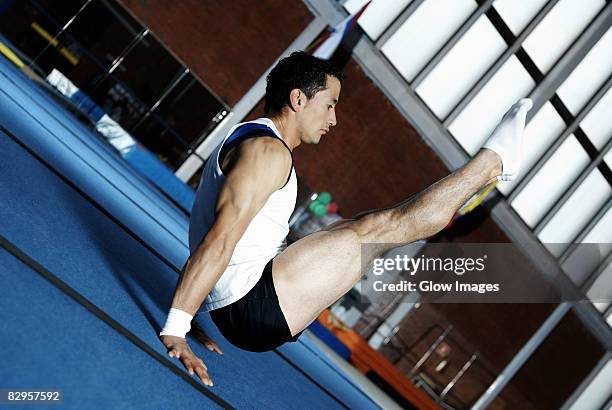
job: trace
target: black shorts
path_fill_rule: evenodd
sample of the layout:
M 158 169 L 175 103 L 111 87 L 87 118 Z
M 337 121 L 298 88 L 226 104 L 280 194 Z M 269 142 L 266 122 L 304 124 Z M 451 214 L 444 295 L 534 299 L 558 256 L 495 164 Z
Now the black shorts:
M 246 295 L 237 301 L 224 307 L 210 311 L 210 315 L 213 321 L 227 340 L 236 346 L 242 349 L 255 352 L 269 351 L 287 342 L 295 342 L 302 332 L 292 337 L 287 323 L 279 304 L 272 277 L 272 270 L 273 258 L 266 265 L 259 281 Z

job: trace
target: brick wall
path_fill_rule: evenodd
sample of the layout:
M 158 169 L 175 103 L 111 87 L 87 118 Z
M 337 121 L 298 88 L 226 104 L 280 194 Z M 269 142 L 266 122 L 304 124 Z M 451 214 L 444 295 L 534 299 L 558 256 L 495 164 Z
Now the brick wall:
M 209 1 L 187 0 L 177 1 L 155 0 L 119 0 L 123 5 L 162 42 L 215 93 L 231 107 L 237 102 L 275 60 L 307 26 L 313 18 L 311 14 L 301 1 L 269 0 L 265 2 L 244 0 L 220 1 Z

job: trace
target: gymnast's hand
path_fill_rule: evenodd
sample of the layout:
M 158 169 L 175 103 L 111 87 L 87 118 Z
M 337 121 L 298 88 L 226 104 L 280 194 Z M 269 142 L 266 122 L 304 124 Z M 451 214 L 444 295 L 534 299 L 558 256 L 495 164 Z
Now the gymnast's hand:
M 199 342 L 210 351 L 214 351 L 223 356 L 223 354 L 219 347 L 197 322 L 196 323 L 195 318 L 191 323 L 191 329 L 189 333 Z
M 197 356 L 194 353 L 189 346 L 185 338 L 175 336 L 165 335 L 159 337 L 165 346 L 170 357 L 176 357 L 181 361 L 191 376 L 195 372 L 203 383 L 208 386 L 213 386 L 212 381 L 208 375 L 207 371 L 207 367 L 201 359 Z

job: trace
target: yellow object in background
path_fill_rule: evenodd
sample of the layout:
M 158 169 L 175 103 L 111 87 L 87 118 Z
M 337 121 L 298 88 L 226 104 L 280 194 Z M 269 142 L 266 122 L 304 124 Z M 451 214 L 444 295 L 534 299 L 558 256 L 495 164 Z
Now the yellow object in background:
M 5 57 L 19 68 L 22 69 L 25 65 L 13 51 L 3 43 L 1 41 L 0 43 L 0 53 L 2 53 Z
M 44 79 L 28 67 L 8 46 L 7 47 L 4 43 L 0 42 L 0 53 L 3 55 L 16 66 L 24 72 L 28 77 L 37 82 L 44 83 Z
M 52 36 L 43 28 L 37 23 L 31 23 L 31 28 L 52 45 L 73 65 L 77 66 L 79 59 L 75 56 L 58 42 L 57 39 Z

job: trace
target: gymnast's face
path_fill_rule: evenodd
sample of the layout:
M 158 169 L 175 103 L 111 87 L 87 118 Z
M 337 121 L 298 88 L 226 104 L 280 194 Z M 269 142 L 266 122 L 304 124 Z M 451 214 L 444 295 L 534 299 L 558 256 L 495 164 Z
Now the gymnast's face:
M 327 87 L 315 94 L 312 98 L 308 99 L 302 94 L 305 99 L 303 106 L 299 114 L 299 121 L 301 132 L 301 141 L 308 144 L 318 144 L 322 136 L 329 132 L 330 128 L 336 125 L 336 118 L 335 107 L 338 102 L 341 86 L 340 81 L 336 78 L 332 76 L 327 76 Z

